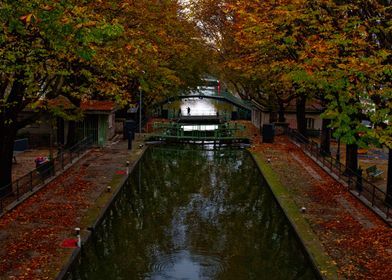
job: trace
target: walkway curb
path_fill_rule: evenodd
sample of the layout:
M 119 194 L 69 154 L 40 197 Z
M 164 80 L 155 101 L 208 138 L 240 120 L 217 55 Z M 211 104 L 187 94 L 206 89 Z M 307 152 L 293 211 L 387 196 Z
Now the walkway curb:
M 335 280 L 342 279 L 338 273 L 338 269 L 334 262 L 326 253 L 323 246 L 319 240 L 317 235 L 315 234 L 298 207 L 291 197 L 288 190 L 279 180 L 276 173 L 273 170 L 268 164 L 265 158 L 260 154 L 250 151 L 251 154 L 255 162 L 268 184 L 275 198 L 291 224 L 298 237 L 303 245 L 306 252 L 317 271 L 321 279 L 330 280 Z
M 106 198 L 105 203 L 103 206 L 104 207 L 96 206 L 100 208 L 98 215 L 94 217 L 94 221 L 86 228 L 82 229 L 82 248 L 75 248 L 69 258 L 60 271 L 55 279 L 60 280 L 67 279 L 68 272 L 73 266 L 81 256 L 84 244 L 86 244 L 90 239 L 95 230 L 95 228 L 101 224 L 105 216 L 108 209 L 110 208 L 125 184 L 135 167 L 143 156 L 148 147 L 144 146 L 140 150 L 140 154 L 136 154 L 136 158 L 134 160 L 131 165 L 128 169 L 126 174 L 120 178 L 116 178 L 116 174 L 112 178 L 112 183 L 109 185 L 112 189 L 111 196 Z M 133 154 L 129 156 L 129 160 L 130 158 L 135 154 Z M 136 147 L 132 149 L 135 151 Z

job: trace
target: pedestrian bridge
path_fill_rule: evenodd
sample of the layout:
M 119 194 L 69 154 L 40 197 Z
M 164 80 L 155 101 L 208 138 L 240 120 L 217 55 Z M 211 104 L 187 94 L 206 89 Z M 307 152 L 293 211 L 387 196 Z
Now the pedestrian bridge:
M 191 93 L 184 93 L 177 96 L 170 97 L 166 100 L 163 103 L 163 104 L 174 101 L 180 99 L 193 98 L 197 98 L 201 99 L 206 98 L 224 101 L 230 103 L 235 106 L 242 109 L 251 111 L 251 104 L 248 102 L 240 98 L 233 95 L 227 91 L 218 92 L 214 90 L 202 90 L 197 92 Z

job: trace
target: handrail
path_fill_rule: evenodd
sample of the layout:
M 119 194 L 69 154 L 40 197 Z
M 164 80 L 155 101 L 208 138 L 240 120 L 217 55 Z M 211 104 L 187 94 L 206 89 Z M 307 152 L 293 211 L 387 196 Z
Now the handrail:
M 388 197 L 388 194 L 372 183 L 364 178 L 363 177 L 361 169 L 357 170 L 352 170 L 331 155 L 326 155 L 321 152 L 318 143 L 308 139 L 296 130 L 292 129 L 288 129 L 287 134 L 290 139 L 301 147 L 306 152 L 316 159 L 318 163 L 328 169 L 333 174 L 346 183 L 348 192 L 349 191 L 356 196 L 355 197 L 367 200 L 372 207 L 376 208 L 386 216 L 382 218 L 388 219 L 392 218 L 391 214 L 392 210 L 392 206 L 386 202 L 392 200 L 392 197 Z
M 85 138 L 68 149 L 59 152 L 56 157 L 51 159 L 47 162 L 26 174 L 15 180 L 11 184 L 1 187 L 0 188 L 0 214 L 4 211 L 5 207 L 20 199 L 23 195 L 29 192 L 32 192 L 40 186 L 45 183 L 46 180 L 52 178 L 56 175 L 56 171 L 60 170 L 63 171 L 67 165 L 72 164 L 75 159 L 80 157 L 83 153 L 85 151 L 91 147 L 93 143 L 93 139 L 91 136 Z

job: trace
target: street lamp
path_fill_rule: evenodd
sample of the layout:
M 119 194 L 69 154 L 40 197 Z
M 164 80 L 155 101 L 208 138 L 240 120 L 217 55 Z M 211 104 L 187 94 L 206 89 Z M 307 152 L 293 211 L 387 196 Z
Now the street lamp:
M 340 136 L 338 139 L 337 145 L 336 160 L 337 164 L 340 164 Z
M 142 96 L 143 98 L 142 94 L 142 90 L 141 81 L 143 81 L 144 77 L 143 77 L 146 72 L 144 71 L 145 70 L 141 71 L 142 75 L 141 80 L 139 84 L 139 109 L 140 107 L 139 116 L 139 134 L 141 134 L 142 130 Z
M 142 120 L 141 122 L 142 114 L 142 89 L 140 85 L 139 88 L 139 134 L 141 134 L 142 128 Z

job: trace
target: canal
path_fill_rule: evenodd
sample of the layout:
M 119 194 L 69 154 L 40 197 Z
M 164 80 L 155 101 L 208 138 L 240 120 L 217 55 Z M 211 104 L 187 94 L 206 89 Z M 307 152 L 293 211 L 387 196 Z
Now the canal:
M 150 147 L 134 170 L 100 226 L 96 230 L 82 251 L 82 256 L 69 275 L 68 280 L 141 279 L 269 279 L 318 279 L 309 260 L 306 256 L 298 239 L 248 152 L 244 150 L 223 148 L 214 150 L 212 146 L 172 146 L 166 145 Z

